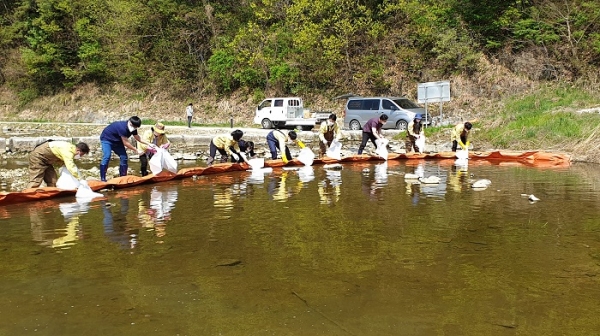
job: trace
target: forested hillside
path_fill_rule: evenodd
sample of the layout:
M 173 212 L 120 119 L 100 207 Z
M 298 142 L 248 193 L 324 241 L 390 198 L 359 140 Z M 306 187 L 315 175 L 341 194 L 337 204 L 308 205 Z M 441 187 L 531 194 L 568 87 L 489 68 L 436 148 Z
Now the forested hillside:
M 56 95 L 90 85 L 101 90 L 118 85 L 134 92 L 159 89 L 173 99 L 188 100 L 203 96 L 226 97 L 236 94 L 255 101 L 267 95 L 320 95 L 330 97 L 345 93 L 413 95 L 418 82 L 452 79 L 475 93 L 488 97 L 513 92 L 512 85 L 526 86 L 545 81 L 598 85 L 600 61 L 600 2 L 596 0 L 524 0 L 516 1 L 478 0 L 187 0 L 0 0 L 0 85 L 17 97 L 21 107 L 40 97 Z

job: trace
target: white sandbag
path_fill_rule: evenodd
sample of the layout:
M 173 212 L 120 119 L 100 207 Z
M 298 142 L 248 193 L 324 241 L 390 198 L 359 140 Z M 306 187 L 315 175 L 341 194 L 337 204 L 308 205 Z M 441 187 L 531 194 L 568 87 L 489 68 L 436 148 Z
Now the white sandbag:
M 330 158 L 337 160 L 341 160 L 341 151 L 342 143 L 334 139 L 332 143 L 327 150 L 325 155 Z
M 103 197 L 104 197 L 104 195 L 100 193 L 94 192 L 89 186 L 87 182 L 88 181 L 82 180 L 84 181 L 81 181 L 79 186 L 77 189 L 76 195 L 75 195 L 77 199 L 85 199 L 90 200 L 94 198 Z
M 176 161 L 169 152 L 165 149 L 160 148 L 159 150 L 163 152 L 162 160 L 162 164 L 163 168 L 173 173 L 177 173 L 177 163 Z
M 298 160 L 304 164 L 306 166 L 311 166 L 313 163 L 315 156 L 313 152 L 310 148 L 306 147 L 300 151 L 300 152 L 298 156 Z
M 388 157 L 388 154 L 387 145 L 389 141 L 386 139 L 378 139 L 376 140 L 377 146 L 377 148 L 375 152 L 377 155 L 381 157 L 387 161 Z
M 156 152 L 149 161 L 150 168 L 151 172 L 155 175 L 159 174 L 164 169 L 177 174 L 177 163 L 167 150 L 162 148 L 157 148 Z
M 265 159 L 263 158 L 254 158 L 256 159 L 252 159 L 248 160 L 248 164 L 249 164 L 252 170 L 259 169 L 263 168 L 265 163 Z
M 152 157 L 149 161 L 150 171 L 151 169 L 152 174 L 156 175 L 162 172 L 163 167 L 162 166 L 162 161 L 163 151 L 159 150 L 157 150 L 157 151 Z
M 415 145 L 418 147 L 419 151 L 419 153 L 423 153 L 425 146 L 425 136 L 421 134 L 415 141 Z
M 68 190 L 74 190 L 78 188 L 80 183 L 68 170 L 65 166 L 62 166 L 59 170 L 60 176 L 57 181 L 56 186 L 61 189 Z
M 470 158 L 469 157 L 468 150 L 457 150 L 456 153 L 456 158 L 460 160 L 462 159 L 466 160 Z

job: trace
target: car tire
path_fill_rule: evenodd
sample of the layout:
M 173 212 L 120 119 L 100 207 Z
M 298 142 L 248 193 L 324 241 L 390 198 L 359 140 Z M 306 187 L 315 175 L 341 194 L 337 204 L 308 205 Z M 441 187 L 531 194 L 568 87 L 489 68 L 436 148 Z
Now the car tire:
M 359 121 L 355 120 L 351 120 L 349 124 L 349 129 L 352 130 L 361 130 L 361 126 Z
M 261 125 L 263 129 L 271 129 L 273 127 L 273 123 L 268 119 L 266 118 L 261 121 Z
M 405 120 L 401 120 L 396 123 L 396 129 L 399 130 L 403 131 L 407 129 L 408 124 Z

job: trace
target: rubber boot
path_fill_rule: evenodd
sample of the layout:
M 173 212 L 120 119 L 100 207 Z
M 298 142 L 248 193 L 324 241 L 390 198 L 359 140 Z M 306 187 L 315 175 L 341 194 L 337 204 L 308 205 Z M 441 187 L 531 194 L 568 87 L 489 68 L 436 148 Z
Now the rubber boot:
M 209 156 L 207 160 L 207 164 L 208 166 L 212 166 L 213 162 L 214 162 L 214 158 Z
M 100 175 L 101 181 L 105 182 L 107 181 L 106 176 L 107 171 L 108 167 L 108 165 L 100 165 Z
M 126 176 L 128 171 L 128 165 L 126 164 L 124 165 L 120 165 L 119 168 L 119 172 L 120 176 Z

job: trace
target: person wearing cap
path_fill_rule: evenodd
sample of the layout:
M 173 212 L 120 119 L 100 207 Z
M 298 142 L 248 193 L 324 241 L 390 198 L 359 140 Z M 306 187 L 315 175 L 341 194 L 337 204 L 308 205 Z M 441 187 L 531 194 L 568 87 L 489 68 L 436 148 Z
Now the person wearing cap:
M 384 139 L 383 135 L 381 130 L 383 126 L 387 121 L 389 117 L 385 114 L 378 117 L 374 117 L 368 120 L 363 127 L 362 141 L 357 154 L 361 155 L 366 145 L 369 140 L 374 144 L 375 148 L 377 148 L 376 140 L 380 139 Z
M 211 141 L 209 151 L 209 156 L 207 162 L 208 166 L 212 166 L 217 150 L 221 155 L 221 163 L 224 163 L 228 161 L 230 154 L 233 159 L 237 161 L 241 158 L 245 163 L 246 159 L 240 153 L 240 149 L 238 143 L 243 136 L 243 131 L 238 129 L 229 134 L 221 135 L 214 137 Z
M 139 156 L 141 168 L 141 175 L 144 176 L 148 175 L 148 162 L 156 152 L 156 148 L 159 147 L 167 150 L 170 146 L 170 142 L 167 137 L 165 133 L 165 126 L 163 123 L 157 122 L 154 126 L 149 129 L 145 131 L 141 138 L 147 142 L 154 145 L 156 147 L 152 148 L 145 144 L 138 142 L 137 145 L 137 149 L 145 152 Z
M 334 140 L 339 142 L 341 139 L 341 132 L 339 126 L 336 122 L 337 118 L 335 114 L 329 114 L 328 120 L 322 122 L 319 130 L 319 134 L 320 144 L 319 142 L 320 150 L 320 157 L 325 156 L 327 149 L 330 147 Z
M 421 152 L 424 148 L 418 148 L 416 141 L 423 135 L 422 114 L 416 114 L 414 119 L 408 124 L 406 137 L 405 146 L 406 153 L 408 153 L 414 149 L 414 152 Z
M 294 131 L 289 131 L 287 135 L 280 130 L 274 130 L 269 132 L 266 138 L 269 149 L 273 160 L 277 159 L 277 149 L 281 152 L 282 159 L 285 165 L 293 158 L 287 144 L 289 142 L 297 144 L 301 149 L 305 148 L 305 144 L 297 138 L 297 133 Z
M 452 131 L 451 135 L 452 147 L 452 152 L 456 152 L 458 145 L 465 151 L 469 146 L 468 136 L 473 124 L 469 122 L 464 122 L 466 123 L 461 123 L 455 126 Z
M 83 179 L 74 163 L 74 159 L 79 159 L 80 157 L 89 153 L 89 146 L 85 143 L 81 142 L 76 145 L 66 141 L 48 140 L 36 146 L 29 156 L 29 182 L 27 188 L 38 188 L 44 180 L 48 187 L 55 187 L 58 180 L 57 174 L 53 165 L 64 165 L 74 178 Z
M 106 174 L 111 156 L 112 152 L 118 155 L 120 160 L 119 171 L 120 176 L 126 176 L 128 169 L 128 158 L 126 148 L 135 151 L 141 156 L 145 152 L 133 146 L 129 140 L 132 135 L 136 141 L 150 147 L 155 147 L 154 145 L 144 140 L 138 135 L 137 130 L 142 124 L 141 118 L 134 116 L 125 121 L 117 121 L 110 124 L 101 132 L 100 139 L 103 155 L 100 166 L 100 175 L 101 181 L 106 181 Z

